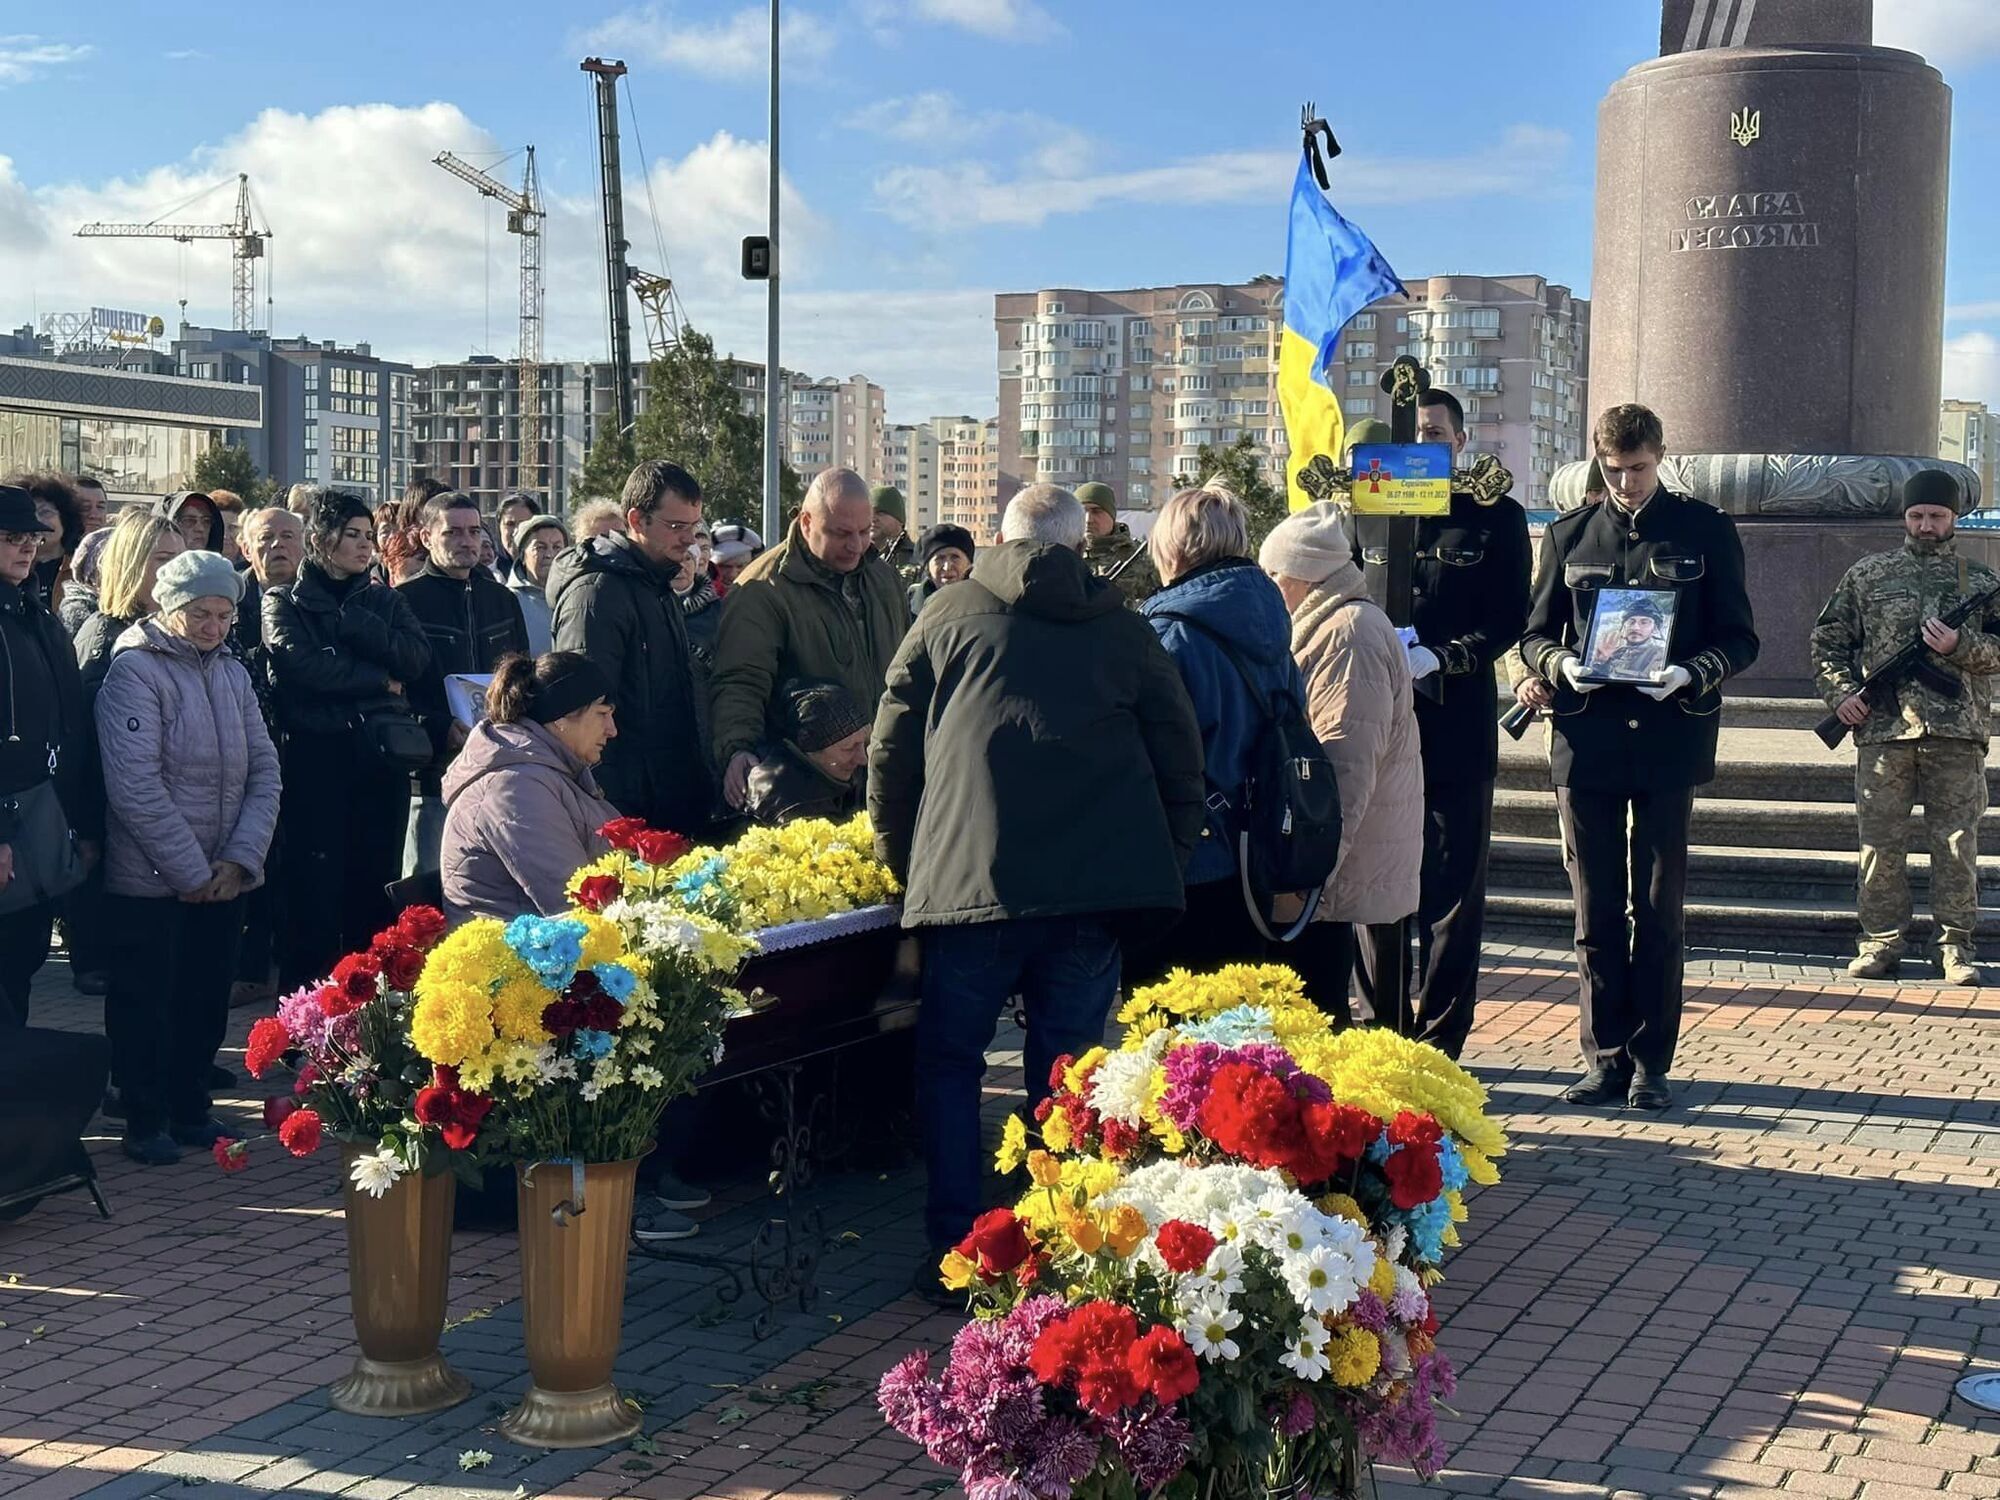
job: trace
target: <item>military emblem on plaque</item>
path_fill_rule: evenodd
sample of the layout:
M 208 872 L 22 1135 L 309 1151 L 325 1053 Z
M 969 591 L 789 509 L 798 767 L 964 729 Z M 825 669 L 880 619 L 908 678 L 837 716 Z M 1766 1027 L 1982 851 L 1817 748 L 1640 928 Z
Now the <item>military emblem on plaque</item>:
M 1744 109 L 1732 111 L 1730 131 L 1731 138 L 1739 147 L 1748 147 L 1761 136 L 1761 110 Z
M 1665 677 L 1668 667 L 1668 649 L 1677 601 L 1672 590 L 1607 588 L 1600 590 L 1581 654 L 1581 680 L 1606 684 L 1653 685 Z

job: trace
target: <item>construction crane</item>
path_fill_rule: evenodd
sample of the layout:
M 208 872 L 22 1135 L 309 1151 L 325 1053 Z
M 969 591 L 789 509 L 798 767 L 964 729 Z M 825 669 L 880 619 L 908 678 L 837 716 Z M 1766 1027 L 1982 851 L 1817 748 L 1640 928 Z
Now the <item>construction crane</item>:
M 593 75 L 599 130 L 599 154 L 606 263 L 611 363 L 613 367 L 615 409 L 621 433 L 630 433 L 635 421 L 628 292 L 632 276 L 625 256 L 629 246 L 625 239 L 616 80 L 628 72 L 624 62 L 588 56 L 580 65 L 582 71 Z
M 685 315 L 671 278 L 634 268 L 628 268 L 629 283 L 639 301 L 645 322 L 649 356 L 655 359 L 663 357 L 679 345 Z
M 539 391 L 542 356 L 543 299 L 542 221 L 546 216 L 539 196 L 534 146 L 527 146 L 522 184 L 517 191 L 446 150 L 434 158 L 434 163 L 477 189 L 482 195 L 499 201 L 507 210 L 507 231 L 519 237 L 519 351 L 516 489 L 541 494 L 541 407 Z
M 76 230 L 76 237 L 168 238 L 184 244 L 199 240 L 227 239 L 232 242 L 232 328 L 248 332 L 252 327 L 256 301 L 254 263 L 266 256 L 265 242 L 272 236 L 269 228 L 255 225 L 248 174 L 238 173 L 236 212 L 229 223 L 204 225 L 164 223 L 157 219 L 144 224 L 89 223 Z

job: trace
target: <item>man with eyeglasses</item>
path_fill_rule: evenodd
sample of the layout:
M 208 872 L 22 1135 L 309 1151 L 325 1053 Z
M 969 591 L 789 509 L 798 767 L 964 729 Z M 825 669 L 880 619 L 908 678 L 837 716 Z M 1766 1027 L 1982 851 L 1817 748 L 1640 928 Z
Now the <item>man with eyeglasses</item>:
M 642 817 L 655 827 L 694 837 L 704 833 L 717 811 L 714 774 L 708 757 L 709 727 L 706 697 L 697 684 L 683 608 L 673 585 L 702 521 L 702 493 L 697 479 L 672 461 L 650 460 L 632 470 L 622 493 L 625 530 L 593 537 L 559 555 L 552 567 L 546 592 L 553 608 L 553 649 L 587 654 L 616 685 L 617 736 L 608 743 L 594 774 L 602 791 L 623 815 Z

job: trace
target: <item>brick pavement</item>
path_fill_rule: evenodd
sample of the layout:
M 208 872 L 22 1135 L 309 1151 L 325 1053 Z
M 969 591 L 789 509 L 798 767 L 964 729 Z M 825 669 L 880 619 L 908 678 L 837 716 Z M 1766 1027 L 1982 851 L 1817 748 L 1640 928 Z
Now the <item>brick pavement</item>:
M 1681 1107 L 1660 1120 L 1574 1111 L 1554 1099 L 1572 1072 L 1573 982 L 1558 954 L 1497 948 L 1469 1060 L 1487 1081 L 1516 1141 L 1502 1184 L 1482 1192 L 1440 1298 L 1445 1344 L 1462 1370 L 1449 1469 L 1429 1490 L 1385 1469 L 1380 1494 L 1855 1497 L 2000 1496 L 2000 1422 L 1952 1398 L 1959 1374 L 2000 1364 L 2000 991 L 1858 984 L 1772 956 L 1717 955 L 1691 967 Z M 956 1323 L 899 1294 L 915 1250 L 915 1170 L 846 1172 L 826 1184 L 829 1228 L 857 1235 L 827 1262 L 824 1299 L 759 1344 L 739 1321 L 710 1321 L 707 1282 L 684 1269 L 635 1262 L 620 1379 L 647 1396 L 647 1438 L 633 1451 L 545 1456 L 512 1448 L 490 1426 L 521 1383 L 511 1237 L 462 1233 L 455 1244 L 448 1354 L 477 1387 L 461 1409 L 405 1425 L 334 1414 L 323 1391 L 348 1360 L 344 1259 L 330 1157 L 294 1162 L 267 1143 L 251 1171 L 227 1179 L 201 1163 L 151 1172 L 124 1163 L 109 1135 L 91 1142 L 117 1217 L 101 1224 L 81 1196 L 52 1201 L 0 1235 L 0 1496 L 13 1497 L 304 1494 L 407 1500 L 449 1497 L 931 1496 L 951 1482 L 878 1422 L 872 1381 L 910 1346 L 942 1346 Z M 762 1209 L 747 1185 L 723 1195 L 706 1227 L 716 1241 L 748 1233 Z M 58 1024 L 93 1025 L 95 1004 L 62 997 L 43 1009 Z M 1002 1037 L 994 1089 L 1018 1080 L 1018 1055 Z M 489 1467 L 461 1473 L 459 1454 L 489 1451 Z

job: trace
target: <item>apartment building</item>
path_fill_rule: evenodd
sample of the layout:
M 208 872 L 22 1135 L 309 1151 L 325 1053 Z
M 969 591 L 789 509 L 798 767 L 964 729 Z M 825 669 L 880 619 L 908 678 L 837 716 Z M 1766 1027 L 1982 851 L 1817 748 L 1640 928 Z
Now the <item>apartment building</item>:
M 927 423 L 937 442 L 938 495 L 937 520 L 966 527 L 980 545 L 996 540 L 1004 502 L 1001 484 L 1001 424 L 998 418 L 979 419 L 963 415 L 934 417 Z
M 611 362 L 545 362 L 539 369 L 535 419 L 527 426 L 531 447 L 524 455 L 519 362 L 484 355 L 416 370 L 413 391 L 410 468 L 475 497 L 489 513 L 503 494 L 521 487 L 537 491 L 554 511 L 568 510 L 573 502 L 572 489 L 604 417 L 617 411 Z M 633 372 L 635 412 L 645 410 L 644 368 Z
M 1287 450 L 1276 388 L 1276 354 L 1283 315 L 1282 279 L 1261 275 L 1245 283 L 1208 283 L 1104 292 L 1065 288 L 998 295 L 995 312 L 1000 387 L 998 493 L 1001 501 L 1025 483 L 1105 481 L 1134 513 L 1153 510 L 1197 468 L 1199 447 L 1251 436 L 1269 477 L 1278 482 Z M 1516 495 L 1528 506 L 1544 502 L 1548 478 L 1559 463 L 1580 454 L 1588 418 L 1583 377 L 1589 304 L 1542 278 L 1453 276 L 1412 279 L 1409 299 L 1387 298 L 1355 317 L 1343 339 L 1332 377 L 1350 420 L 1387 413 L 1378 378 L 1398 353 L 1411 352 L 1465 403 L 1473 451 L 1493 452 L 1516 473 Z
M 806 483 L 831 466 L 852 468 L 872 484 L 886 482 L 891 469 L 885 390 L 862 375 L 817 378 L 781 368 L 785 422 L 783 437 L 785 460 Z M 722 362 L 746 414 L 762 419 L 765 411 L 764 365 L 732 357 Z
M 1948 398 L 1941 403 L 1938 457 L 1965 464 L 1979 475 L 1981 506 L 1992 505 L 1996 440 L 2000 435 L 1996 430 L 1992 413 L 1984 402 Z
M 939 521 L 939 441 L 930 423 L 917 424 L 896 424 L 888 429 L 886 438 L 888 457 L 886 482 L 895 485 L 905 497 L 909 532 L 917 533 Z

